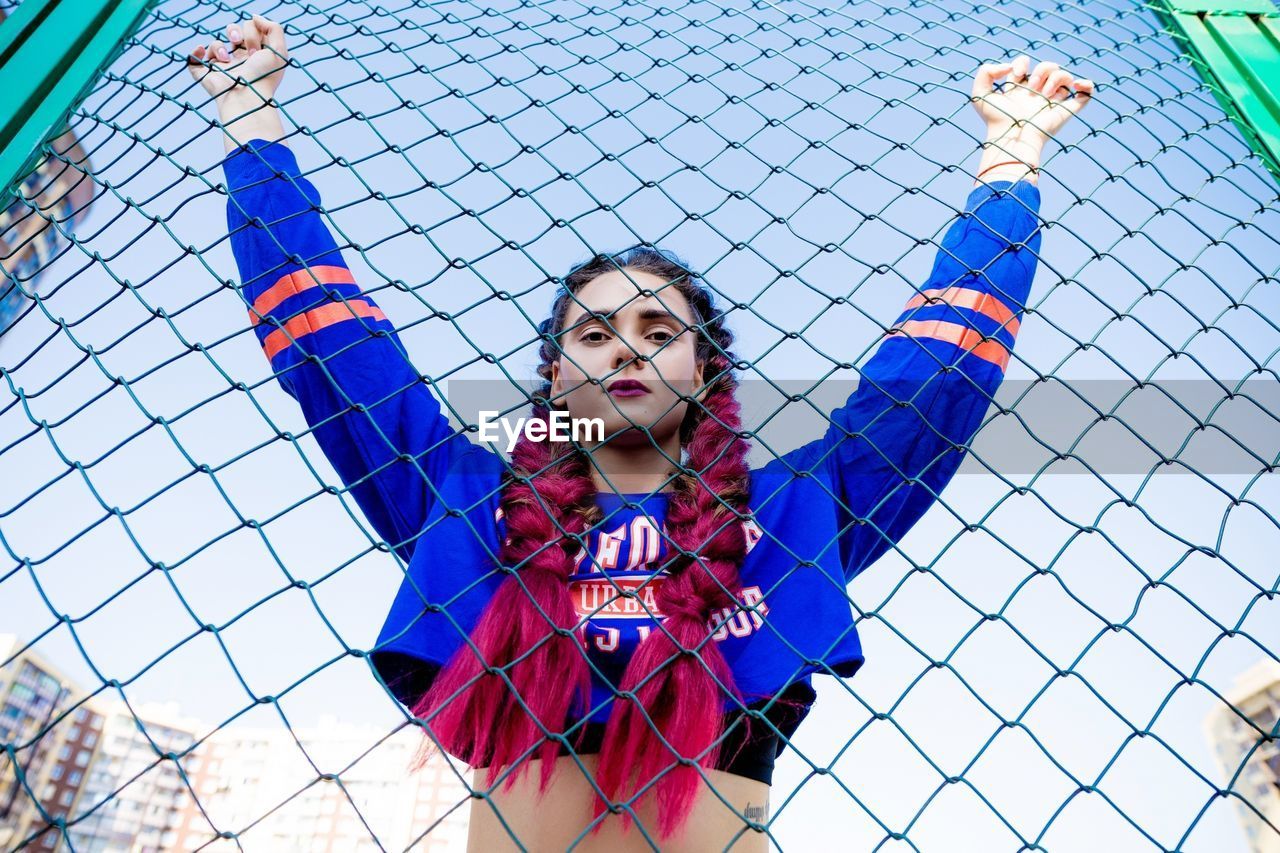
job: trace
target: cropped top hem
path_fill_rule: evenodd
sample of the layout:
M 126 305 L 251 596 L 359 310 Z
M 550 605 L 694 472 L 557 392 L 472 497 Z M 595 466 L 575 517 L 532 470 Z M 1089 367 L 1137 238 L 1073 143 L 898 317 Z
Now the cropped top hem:
M 383 645 L 369 653 L 370 662 L 392 695 L 407 709 L 412 711 L 447 661 L 439 660 L 416 650 L 409 644 L 402 641 Z M 767 670 L 758 674 L 758 683 L 772 685 L 766 688 L 754 690 L 744 695 L 743 700 L 747 707 L 758 705 L 798 684 L 808 684 L 815 673 L 841 678 L 852 678 L 865 662 L 865 656 L 858 655 L 832 659 L 819 665 L 807 664 L 787 672 Z M 733 703 L 726 699 L 726 706 L 732 708 Z
M 762 782 L 771 786 L 775 764 L 812 707 L 817 695 L 808 681 L 799 681 L 788 685 L 776 696 L 749 703 L 747 708 L 760 712 L 760 717 L 739 711 L 724 715 L 723 731 L 713 769 Z M 558 752 L 560 758 L 598 754 L 602 747 L 605 724 L 588 723 L 575 729 L 571 724 L 566 743 L 561 741 Z

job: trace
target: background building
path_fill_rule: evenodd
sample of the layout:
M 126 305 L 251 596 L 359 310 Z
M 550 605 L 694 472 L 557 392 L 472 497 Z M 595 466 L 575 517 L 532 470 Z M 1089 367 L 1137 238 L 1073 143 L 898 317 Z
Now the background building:
M 1277 721 L 1280 717 L 1280 664 L 1270 660 L 1263 660 L 1243 673 L 1226 697 L 1230 704 L 1219 706 L 1206 718 L 1206 727 L 1230 788 L 1236 796 L 1232 798 L 1252 850 L 1258 853 L 1280 853 L 1280 833 L 1272 827 L 1280 827 L 1280 741 L 1277 737 Z
M 89 697 L 34 652 L 23 651 L 15 636 L 0 635 L 0 710 L 0 849 L 73 850 L 89 853 L 152 853 L 198 849 L 248 849 L 268 851 L 346 851 L 396 849 L 444 851 L 465 849 L 470 798 L 468 786 L 450 764 L 436 757 L 421 772 L 408 772 L 420 743 L 419 730 L 407 726 L 389 734 L 375 727 L 344 724 L 332 716 L 309 728 L 224 726 L 185 717 L 176 703 L 131 705 L 105 695 Z M 7 758 L 10 747 L 17 758 L 16 766 Z
M 388 849 L 465 850 L 469 792 L 447 763 L 436 759 L 419 773 L 407 773 L 421 738 L 416 728 L 405 728 L 391 734 L 369 727 L 344 724 L 331 717 L 308 729 L 269 728 L 227 728 L 213 734 L 202 749 L 197 789 L 203 812 L 188 808 L 173 849 L 192 850 L 214 842 L 217 829 L 236 832 L 236 839 L 216 840 L 213 849 L 242 847 L 275 851 L 351 851 Z
M 13 635 L 0 635 L 0 661 L 9 661 L 0 668 L 0 756 L 0 847 L 8 849 L 12 842 L 26 837 L 34 827 L 45 826 L 68 815 L 84 785 L 86 768 L 90 765 L 102 719 L 78 703 L 83 699 L 79 691 L 50 664 L 34 651 L 24 650 Z M 54 829 L 37 838 L 37 845 L 50 850 L 61 836 Z
M 70 834 L 74 850 L 98 853 L 126 850 L 136 853 L 157 853 L 174 849 L 176 830 L 183 820 L 183 812 L 194 804 L 183 781 L 176 761 L 163 756 L 185 754 L 195 743 L 199 724 L 181 718 L 176 704 L 143 706 L 134 711 L 121 702 L 100 705 L 105 719 L 97 751 L 92 762 Z

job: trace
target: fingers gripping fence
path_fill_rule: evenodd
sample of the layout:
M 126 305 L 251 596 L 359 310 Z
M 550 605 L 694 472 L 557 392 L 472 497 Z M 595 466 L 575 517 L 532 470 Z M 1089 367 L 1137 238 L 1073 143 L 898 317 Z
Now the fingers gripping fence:
M 728 826 L 714 846 L 766 840 L 780 849 L 1082 849 L 1270 850 L 1280 843 L 1280 622 L 1276 465 L 1279 218 L 1275 183 L 1150 9 L 1131 3 L 761 3 L 229 4 L 160 2 L 67 122 L 91 164 L 50 143 L 44 156 L 87 173 L 93 204 L 74 222 L 25 196 L 16 212 L 44 218 L 66 246 L 9 281 L 31 297 L 0 340 L 0 629 L 14 633 L 0 659 L 0 842 L 29 849 L 400 849 L 463 846 L 467 829 L 525 850 L 591 843 L 593 783 L 536 806 L 449 754 L 409 773 L 426 722 L 408 707 L 431 663 L 396 669 L 426 634 L 461 647 L 485 597 L 506 577 L 536 577 L 494 559 L 496 488 L 468 465 L 483 409 L 526 415 L 544 316 L 572 267 L 594 254 L 648 241 L 689 260 L 726 314 L 751 468 L 769 468 L 792 493 L 751 492 L 750 558 L 775 572 L 710 623 L 733 674 L 743 699 L 794 680 L 819 697 L 798 728 L 760 711 L 749 718 L 782 743 L 766 801 L 739 776 L 692 764 L 702 785 L 695 826 Z M 1097 103 L 1046 145 L 1038 184 L 973 186 L 982 131 L 967 101 L 975 68 L 1025 52 L 1099 82 Z M 289 146 L 251 145 L 224 171 L 214 107 L 183 59 L 252 11 L 282 24 L 289 41 L 288 73 L 276 96 Z M 601 570 L 602 583 L 576 585 L 593 679 L 619 684 L 606 649 L 650 598 Z M 988 300 L 950 309 L 935 297 L 958 279 L 1030 288 L 1006 317 Z M 796 474 L 794 449 L 844 429 L 836 480 Z M 617 808 L 638 818 L 626 839 L 644 850 L 664 843 L 642 790 L 628 790 Z M 305 288 L 321 285 L 332 335 L 323 351 Z M 948 322 L 973 353 L 958 361 L 927 340 Z M 594 565 L 628 558 L 581 528 Z M 896 373 L 875 360 L 891 344 L 917 354 Z M 814 549 L 794 533 L 826 516 L 834 525 Z M 988 246 L 982 269 L 970 270 L 960 244 Z M 380 636 L 393 601 L 413 617 Z M 592 753 L 568 749 L 567 768 L 592 767 Z M 446 470 L 441 447 L 465 461 Z

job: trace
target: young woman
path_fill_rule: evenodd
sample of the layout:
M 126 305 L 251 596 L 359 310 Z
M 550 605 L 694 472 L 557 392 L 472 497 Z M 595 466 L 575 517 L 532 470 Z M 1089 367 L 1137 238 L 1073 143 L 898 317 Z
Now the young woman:
M 280 383 L 300 403 L 316 438 L 379 535 L 409 566 L 371 657 L 376 673 L 441 748 L 477 767 L 470 848 L 593 849 L 763 849 L 773 761 L 810 708 L 814 672 L 852 677 L 863 660 L 844 587 L 912 527 L 953 475 L 1003 376 L 1038 260 L 1038 166 L 1044 143 L 1091 98 L 1093 85 L 1046 61 L 1032 70 L 1027 56 L 976 71 L 972 102 L 987 125 L 987 139 L 965 210 L 943 239 L 931 276 L 892 326 L 826 434 L 757 469 L 749 469 L 736 392 L 734 339 L 705 284 L 677 257 L 648 246 L 593 257 L 565 275 L 544 324 L 532 418 L 545 425 L 559 413 L 604 421 L 603 440 L 520 438 L 509 462 L 450 428 L 426 380 L 410 365 L 392 324 L 355 282 L 323 220 L 320 198 L 291 153 L 273 100 L 288 54 L 282 27 L 256 15 L 189 56 L 192 73 L 215 98 L 226 134 L 229 230 L 250 317 Z

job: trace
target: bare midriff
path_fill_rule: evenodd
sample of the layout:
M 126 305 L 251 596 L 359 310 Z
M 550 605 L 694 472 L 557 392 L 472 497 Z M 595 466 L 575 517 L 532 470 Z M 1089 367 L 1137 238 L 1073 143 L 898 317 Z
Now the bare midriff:
M 599 831 L 588 835 L 596 795 L 587 774 L 594 776 L 598 762 L 598 753 L 557 758 L 555 773 L 545 794 L 538 795 L 541 761 L 533 760 L 528 771 L 509 791 L 495 790 L 488 767 L 475 770 L 474 789 L 485 795 L 471 800 L 468 853 L 515 850 L 544 851 L 605 851 L 609 853 L 658 850 L 682 853 L 729 850 L 744 853 L 769 850 L 768 835 L 748 825 L 747 818 L 758 824 L 767 824 L 770 786 L 761 781 L 723 771 L 706 769 L 690 818 L 676 835 L 665 838 L 659 835 L 655 798 L 649 795 L 635 807 L 640 825 L 633 822 L 624 833 L 620 815 L 606 815 Z

